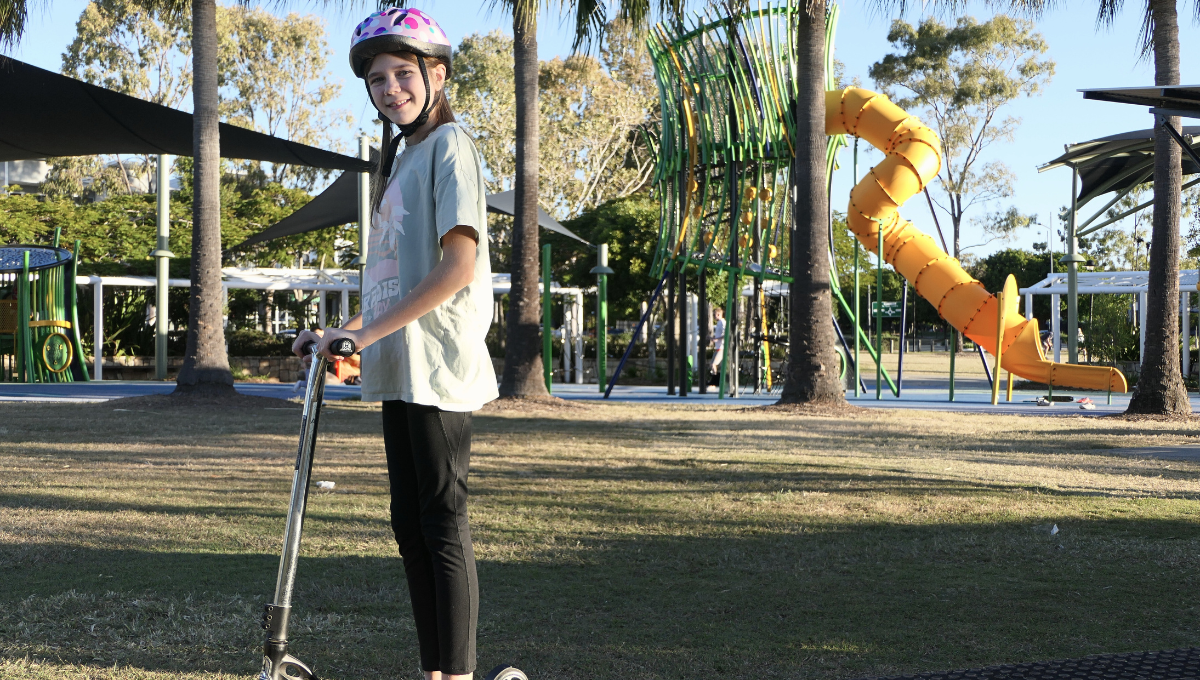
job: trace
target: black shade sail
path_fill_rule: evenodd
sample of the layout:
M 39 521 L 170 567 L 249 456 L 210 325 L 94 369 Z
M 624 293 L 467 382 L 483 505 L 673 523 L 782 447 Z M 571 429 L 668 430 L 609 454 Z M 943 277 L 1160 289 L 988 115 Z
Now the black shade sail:
M 307 204 L 282 220 L 230 249 L 237 250 L 278 238 L 336 226 L 357 221 L 358 194 L 356 173 L 346 171 L 324 191 Z M 512 215 L 514 199 L 512 191 L 489 195 L 486 199 L 489 212 Z M 587 245 L 592 245 L 560 224 L 539 208 L 539 224 L 542 228 L 567 236 Z M 378 159 L 378 150 L 372 149 L 372 160 Z
M 1060 167 L 1076 167 L 1080 175 L 1080 190 L 1077 200 L 1080 207 L 1101 195 L 1111 192 L 1120 192 L 1142 183 L 1152 181 L 1154 154 L 1154 129 L 1146 129 L 1108 136 L 1085 142 L 1067 145 L 1065 153 L 1038 169 L 1044 171 Z M 1185 126 L 1182 131 L 1189 144 L 1200 153 L 1200 139 L 1193 141 L 1193 136 L 1200 136 L 1200 126 Z M 1200 169 L 1185 153 L 1182 162 L 1183 175 L 1197 174 Z
M 0 58 L 0 162 L 52 157 L 109 154 L 165 154 L 190 157 L 193 152 L 193 118 L 191 114 L 129 96 L 33 66 L 5 56 Z M 370 169 L 366 161 L 223 123 L 219 126 L 222 157 L 353 171 Z
M 1151 107 L 1157 109 L 1156 113 L 1169 116 L 1200 117 L 1200 86 L 1192 85 L 1186 86 L 1175 85 L 1171 86 L 1155 86 L 1081 89 L 1084 99 Z
M 357 172 L 344 172 L 332 184 L 306 204 L 287 217 L 230 249 L 237 250 L 279 238 L 350 223 L 358 220 L 358 205 Z M 372 148 L 372 159 L 378 159 L 378 152 Z
M 487 195 L 486 201 L 489 212 L 513 216 L 515 211 L 515 191 L 509 191 Z M 538 212 L 538 223 L 541 228 L 566 236 L 589 246 L 593 245 L 560 224 L 539 207 Z

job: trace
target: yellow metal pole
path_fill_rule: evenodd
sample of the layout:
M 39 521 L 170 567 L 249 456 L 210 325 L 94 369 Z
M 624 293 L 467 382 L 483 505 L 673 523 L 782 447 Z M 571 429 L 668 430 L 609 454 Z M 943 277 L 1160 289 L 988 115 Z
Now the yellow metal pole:
M 1007 392 L 1006 399 L 1008 402 L 1012 402 L 1013 389 L 1013 385 L 1014 381 L 1013 373 L 1010 371 L 1007 376 Z
M 993 372 L 991 404 L 997 406 L 999 399 L 999 391 L 1000 371 L 1003 349 L 1004 325 L 1003 327 L 1005 302 L 1003 289 L 997 295 L 997 322 L 995 360 Z

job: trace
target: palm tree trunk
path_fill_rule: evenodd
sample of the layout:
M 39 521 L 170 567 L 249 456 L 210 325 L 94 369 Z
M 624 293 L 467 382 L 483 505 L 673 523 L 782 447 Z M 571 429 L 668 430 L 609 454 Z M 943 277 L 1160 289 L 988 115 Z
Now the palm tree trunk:
M 1147 302 L 1145 343 L 1139 377 L 1127 412 L 1174 415 L 1192 413 L 1181 374 L 1179 358 L 1178 306 L 1180 297 L 1178 283 L 1180 238 L 1179 225 L 1181 209 L 1181 150 L 1166 132 L 1155 130 L 1154 199 Z M 1156 85 L 1179 85 L 1179 45 L 1176 0 L 1151 0 Z M 1179 130 L 1180 118 L 1165 118 L 1165 123 Z
M 518 2 L 513 9 L 514 41 L 514 71 L 516 90 L 515 218 L 513 228 L 511 256 L 511 283 L 504 371 L 499 389 L 501 396 L 546 396 L 547 392 L 541 367 L 540 298 L 538 287 L 538 236 L 537 211 L 538 201 L 539 125 L 538 84 L 539 66 L 537 52 L 536 25 L 538 5 Z
M 789 332 L 789 364 L 780 403 L 845 403 L 835 352 L 830 284 L 829 235 L 827 220 L 825 105 L 824 45 L 826 8 L 825 0 L 816 0 L 809 5 L 808 15 L 798 18 L 797 69 L 799 73 L 796 99 L 797 137 L 792 175 L 795 190 L 790 262 L 793 281 L 790 285 L 791 322 Z
M 216 0 L 193 0 L 193 78 L 194 132 L 193 227 L 189 316 L 185 359 L 177 380 L 176 393 L 234 394 L 232 376 L 229 368 L 223 329 L 223 299 L 221 281 L 220 166 L 217 64 Z

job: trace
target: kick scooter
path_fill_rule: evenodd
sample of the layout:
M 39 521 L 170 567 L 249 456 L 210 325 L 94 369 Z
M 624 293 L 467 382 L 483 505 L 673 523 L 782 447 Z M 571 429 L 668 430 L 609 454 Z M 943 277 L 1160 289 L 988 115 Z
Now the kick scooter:
M 261 626 L 266 632 L 262 669 L 257 680 L 319 680 L 312 669 L 288 652 L 288 623 L 298 561 L 299 548 L 306 505 L 319 417 L 325 383 L 327 359 L 316 352 L 316 342 L 305 345 L 304 352 L 313 356 L 308 373 L 302 412 L 301 430 L 293 477 L 290 503 L 285 527 L 283 547 L 273 602 L 265 605 Z M 500 665 L 489 672 L 483 680 L 528 680 L 524 673 L 508 665 Z M 336 355 L 350 358 L 356 351 L 354 344 L 349 338 L 333 342 L 331 352 Z

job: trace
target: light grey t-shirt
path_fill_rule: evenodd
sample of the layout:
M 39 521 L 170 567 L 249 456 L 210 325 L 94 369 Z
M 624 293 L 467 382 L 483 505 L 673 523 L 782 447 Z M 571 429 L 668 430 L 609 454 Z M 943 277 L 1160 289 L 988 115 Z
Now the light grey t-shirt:
M 397 159 L 378 211 L 373 216 L 363 280 L 362 311 L 366 326 L 407 295 L 442 260 L 441 238 L 457 225 L 475 228 L 477 241 L 474 277 L 469 285 L 412 324 L 376 342 L 362 351 L 362 397 L 364 401 L 396 400 L 438 407 L 450 411 L 475 411 L 498 396 L 496 377 L 485 342 L 493 308 L 482 163 L 470 137 L 455 123 L 440 125 L 422 143 L 406 146 Z

